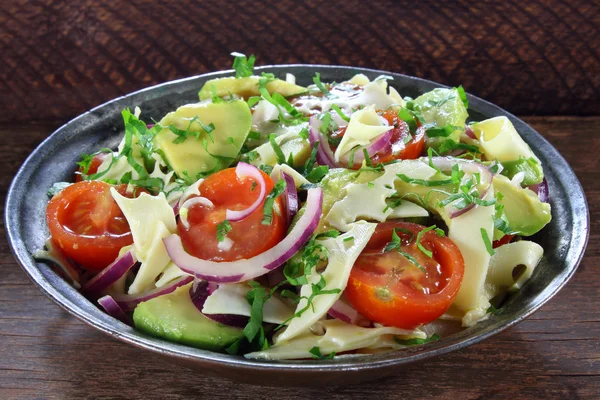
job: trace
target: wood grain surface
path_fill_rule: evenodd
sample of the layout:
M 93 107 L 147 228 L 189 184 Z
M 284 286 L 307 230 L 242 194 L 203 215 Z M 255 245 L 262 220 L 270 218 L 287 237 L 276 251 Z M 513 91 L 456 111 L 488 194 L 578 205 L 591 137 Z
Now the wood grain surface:
M 71 317 L 37 290 L 16 263 L 4 238 L 0 242 L 0 399 L 123 399 L 127 398 L 146 399 L 230 398 L 243 399 L 291 398 L 336 399 L 350 398 L 413 399 L 437 398 L 442 399 L 597 399 L 600 392 L 600 275 L 597 267 L 600 263 L 600 184 L 598 180 L 600 144 L 597 128 L 600 124 L 600 117 L 530 117 L 524 119 L 552 142 L 571 164 L 582 183 L 590 205 L 592 228 L 587 253 L 574 277 L 562 291 L 538 312 L 515 327 L 477 345 L 398 371 L 396 376 L 365 384 L 317 389 L 256 387 L 204 376 L 200 373 L 166 363 L 156 355 L 116 341 Z M 55 128 L 55 124 L 29 123 L 0 126 L 0 187 L 4 198 L 10 180 L 31 150 Z
M 0 121 L 66 120 L 113 98 L 156 83 L 231 67 L 231 51 L 257 54 L 258 65 L 292 63 L 339 64 L 374 68 L 422 77 L 450 85 L 462 84 L 468 91 L 521 115 L 597 115 L 600 103 L 600 4 L 599 0 L 413 1 L 317 1 L 281 0 L 277 1 L 225 0 L 210 1 L 100 0 L 3 0 L 0 9 L 0 108 Z

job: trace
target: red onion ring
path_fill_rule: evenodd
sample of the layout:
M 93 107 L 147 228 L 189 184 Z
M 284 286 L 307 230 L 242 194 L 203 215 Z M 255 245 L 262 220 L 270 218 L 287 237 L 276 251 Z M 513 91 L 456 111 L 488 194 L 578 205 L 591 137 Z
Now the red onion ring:
M 332 306 L 327 313 L 333 318 L 338 319 L 349 324 L 356 325 L 364 327 L 369 327 L 373 324 L 367 318 L 362 315 L 350 305 L 338 299 Z
M 100 272 L 84 285 L 81 290 L 88 295 L 98 295 L 107 289 L 116 282 L 134 266 L 137 261 L 133 251 L 129 250 Z
M 110 295 L 102 296 L 98 301 L 99 305 L 105 310 L 107 314 L 127 324 L 127 325 L 134 326 L 133 321 L 120 306 Z
M 209 287 L 211 283 L 206 281 L 202 281 L 190 288 L 190 298 L 200 313 L 206 317 L 216 322 L 229 326 L 242 328 L 245 327 L 249 320 L 249 317 L 240 315 L 230 314 L 206 314 L 202 312 L 205 303 L 208 297 L 212 294 L 215 289 Z
M 281 171 L 282 178 L 286 181 L 286 186 L 284 198 L 284 202 L 286 206 L 287 214 L 287 219 L 288 225 L 290 225 L 294 216 L 296 215 L 299 207 L 298 200 L 298 195 L 294 179 L 289 175 Z
M 391 129 L 376 137 L 368 146 L 362 146 L 356 149 L 354 153 L 353 164 L 352 166 L 349 165 L 350 157 L 349 153 L 344 154 L 339 160 L 342 161 L 349 167 L 353 167 L 356 163 L 361 164 L 365 160 L 364 153 L 363 149 L 367 149 L 368 157 L 372 157 L 389 146 L 392 136 L 393 130 Z
M 253 178 L 260 187 L 260 192 L 258 197 L 252 205 L 243 210 L 234 210 L 226 209 L 226 219 L 229 221 L 240 221 L 247 217 L 257 209 L 263 202 L 266 196 L 266 183 L 264 178 L 259 169 L 252 165 L 240 161 L 235 169 L 237 177 L 241 179 L 246 177 Z
M 163 239 L 164 244 L 171 259 L 180 269 L 200 279 L 214 282 L 225 283 L 241 282 L 261 276 L 281 265 L 288 260 L 299 250 L 315 231 L 321 217 L 323 194 L 321 187 L 308 189 L 305 211 L 285 238 L 272 248 L 254 257 L 230 262 L 217 262 L 201 259 L 188 254 L 184 248 L 180 237 L 176 233 Z
M 321 136 L 320 132 L 321 120 L 319 120 L 315 114 L 309 119 L 309 141 L 313 148 L 315 144 L 318 140 L 319 144 L 317 150 L 316 160 L 319 165 L 325 165 L 334 168 L 337 166 L 334 160 L 335 160 L 333 152 L 329 146 L 328 141 Z
M 475 139 L 477 139 L 470 125 L 466 125 L 465 128 L 465 133 L 469 138 L 477 140 Z
M 125 294 L 121 295 L 114 295 L 113 299 L 124 312 L 133 311 L 138 304 L 145 301 L 164 295 L 171 293 L 179 287 L 184 285 L 192 281 L 194 277 L 188 276 L 183 276 L 161 287 L 135 295 L 129 295 Z
M 189 228 L 189 224 L 187 220 L 187 215 L 180 213 L 181 209 L 188 209 L 192 206 L 198 204 L 212 208 L 214 207 L 214 204 L 208 199 L 204 197 L 195 197 L 187 199 L 179 208 L 178 212 L 180 219 L 180 221 L 185 228 Z
M 538 184 L 528 186 L 528 188 L 536 193 L 541 202 L 548 203 L 550 202 L 549 189 L 548 184 L 546 179 L 544 178 L 542 182 Z

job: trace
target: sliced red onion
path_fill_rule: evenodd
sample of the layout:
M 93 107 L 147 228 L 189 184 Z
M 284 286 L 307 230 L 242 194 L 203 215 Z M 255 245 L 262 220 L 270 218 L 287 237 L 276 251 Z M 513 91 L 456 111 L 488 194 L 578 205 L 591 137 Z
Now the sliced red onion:
M 101 297 L 98 301 L 99 305 L 111 316 L 133 327 L 133 322 L 130 316 L 129 317 L 126 313 L 116 301 L 109 295 Z
M 145 301 L 164 295 L 171 293 L 179 287 L 192 282 L 194 278 L 191 276 L 183 276 L 161 287 L 135 295 L 128 295 L 126 294 L 113 296 L 114 300 L 125 312 L 133 311 L 138 304 Z
M 282 177 L 286 183 L 286 187 L 283 199 L 285 203 L 287 212 L 287 219 L 288 225 L 291 224 L 292 219 L 297 213 L 299 204 L 298 203 L 298 195 L 294 179 L 289 175 L 281 171 Z
M 133 250 L 129 250 L 115 261 L 100 272 L 82 287 L 82 291 L 88 295 L 97 295 L 103 292 L 125 275 L 135 264 L 137 260 L 134 254 Z
M 153 128 L 156 124 L 148 124 L 146 125 L 147 129 L 149 129 Z
M 258 197 L 252 205 L 243 210 L 226 210 L 226 219 L 229 221 L 240 221 L 247 217 L 257 209 L 263 202 L 266 196 L 266 183 L 259 169 L 252 165 L 243 162 L 239 162 L 235 170 L 238 178 L 247 178 L 245 177 L 253 178 L 260 188 L 260 192 Z
M 335 162 L 334 154 L 329 145 L 328 141 L 322 137 L 320 133 L 320 129 L 322 121 L 318 119 L 317 115 L 313 115 L 310 119 L 309 124 L 309 142 L 313 147 L 318 140 L 319 144 L 317 150 L 316 160 L 319 165 L 326 165 L 333 168 L 337 166 Z
M 177 216 L 178 216 L 179 212 L 180 204 L 178 200 L 171 204 L 170 204 L 173 209 L 174 215 Z
M 367 146 L 360 147 L 354 151 L 353 165 L 351 166 L 349 165 L 350 157 L 350 153 L 347 153 L 340 157 L 340 161 L 344 162 L 349 167 L 351 167 L 358 163 L 359 164 L 365 160 L 364 153 L 363 149 L 367 149 L 368 157 L 372 157 L 389 146 L 392 136 L 393 131 L 390 129 L 377 137 Z
M 269 271 L 278 267 L 288 260 L 299 250 L 315 231 L 321 217 L 323 194 L 322 189 L 318 187 L 308 190 L 305 211 L 285 238 L 272 248 L 252 258 L 226 262 L 217 262 L 201 259 L 188 254 L 183 246 L 180 236 L 173 234 L 163 239 L 168 253 L 174 263 L 185 272 L 204 280 L 222 283 L 229 283 L 246 281 L 263 275 Z
M 338 299 L 332 306 L 327 313 L 333 318 L 338 319 L 349 324 L 361 326 L 365 327 L 369 327 L 373 324 L 367 318 L 362 315 L 350 305 Z
M 542 182 L 538 184 L 528 186 L 529 189 L 535 192 L 538 196 L 541 202 L 549 203 L 550 201 L 549 190 L 547 180 L 544 178 Z
M 271 271 L 267 274 L 267 280 L 270 288 L 271 287 L 272 288 L 276 286 L 285 280 L 286 280 L 286 278 L 283 272 L 283 266 L 280 267 L 275 269 Z
M 470 125 L 466 125 L 465 128 L 465 133 L 469 138 L 477 140 L 475 139 L 477 139 Z
M 202 281 L 197 285 L 193 285 L 190 289 L 190 297 L 193 303 L 199 311 L 206 317 L 212 320 L 225 325 L 242 328 L 245 327 L 249 320 L 249 317 L 240 315 L 230 314 L 206 314 L 202 312 L 205 303 L 207 299 L 215 290 L 210 288 L 211 282 Z
M 188 209 L 194 205 L 199 204 L 210 208 L 214 208 L 214 204 L 208 199 L 204 197 L 194 197 L 185 201 L 181 206 L 178 211 L 180 219 L 180 221 L 185 228 L 189 228 L 189 224 L 187 220 L 187 213 L 180 214 L 182 209 Z
M 480 174 L 480 185 L 484 187 L 479 194 L 479 199 L 483 199 L 487 194 L 491 186 L 493 177 L 489 169 L 484 166 L 484 165 L 474 161 L 468 160 L 458 159 L 447 157 L 434 157 L 430 160 L 436 167 L 442 171 L 451 171 L 452 167 L 458 163 L 464 172 L 471 175 L 478 173 Z M 452 219 L 464 214 L 474 208 L 476 204 L 472 203 L 462 209 L 458 209 L 449 204 L 450 209 L 448 213 L 449 217 Z M 423 162 L 427 162 L 425 158 Z

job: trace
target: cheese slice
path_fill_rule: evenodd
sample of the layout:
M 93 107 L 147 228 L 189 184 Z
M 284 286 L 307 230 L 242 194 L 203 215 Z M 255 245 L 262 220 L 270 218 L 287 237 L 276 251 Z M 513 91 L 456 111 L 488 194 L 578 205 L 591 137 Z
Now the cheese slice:
M 162 239 L 172 234 L 162 221 L 157 221 L 153 230 L 153 235 L 146 252 L 137 256 L 141 264 L 134 280 L 128 290 L 128 294 L 138 294 L 143 292 L 152 287 L 156 279 L 165 269 L 170 261 L 171 261 Z
M 274 360 L 293 359 L 312 358 L 310 351 L 313 347 L 318 347 L 323 356 L 333 352 L 338 353 L 364 348 L 380 348 L 393 345 L 393 338 L 398 337 L 402 339 L 415 338 L 426 338 L 425 334 L 419 330 L 413 331 L 390 327 L 366 328 L 348 324 L 340 320 L 333 319 L 317 322 L 325 332 L 323 336 L 315 334 L 310 330 L 306 330 L 289 341 L 279 341 L 273 346 L 266 350 L 246 354 L 245 358 Z
M 335 161 L 339 162 L 342 155 L 347 153 L 357 146 L 365 146 L 371 143 L 372 140 L 391 129 L 385 120 L 375 112 L 374 106 L 368 106 L 352 114 L 351 118 L 344 135 L 334 154 Z
M 251 288 L 245 283 L 238 284 L 221 284 L 206 300 L 202 310 L 203 314 L 230 314 L 246 316 L 251 316 L 251 307 L 246 298 L 246 295 Z M 278 298 L 273 296 L 268 299 L 264 304 L 263 309 L 263 321 L 269 323 L 280 324 L 284 322 L 292 316 L 294 311 L 287 306 L 283 301 Z
M 340 298 L 342 292 L 346 288 L 350 272 L 356 260 L 366 245 L 376 228 L 376 224 L 361 221 L 353 224 L 349 231 L 335 238 L 330 238 L 319 242 L 328 250 L 328 260 L 326 269 L 320 274 L 314 270 L 308 278 L 308 283 L 302 286 L 300 292 L 301 299 L 296 308 L 296 314 L 307 306 L 307 298 L 312 294 L 312 284 L 316 284 L 323 277 L 326 282 L 324 290 L 340 289 L 338 293 L 319 295 L 313 298 L 311 305 L 298 317 L 293 318 L 287 328 L 277 337 L 276 342 L 289 340 L 308 330 L 312 325 L 326 315 L 331 306 Z
M 399 163 L 387 165 L 384 169 L 383 175 L 369 183 L 354 183 L 346 186 L 346 196 L 334 204 L 326 216 L 325 221 L 328 225 L 340 230 L 344 231 L 349 229 L 349 224 L 362 218 L 382 222 L 390 218 L 424 217 L 429 215 L 427 210 L 407 200 L 402 200 L 399 206 L 394 208 L 388 207 L 387 199 L 395 194 L 394 181 L 398 179 L 397 174 L 404 174 L 412 178 L 427 180 L 436 174 L 436 171 L 425 163 L 415 160 L 407 160 Z
M 489 238 L 493 237 L 494 222 L 493 217 L 495 210 L 494 206 L 477 206 L 469 211 L 453 219 L 448 219 L 448 236 L 459 248 L 464 260 L 464 277 L 457 296 L 453 304 L 458 309 L 465 312 L 478 308 L 483 291 L 490 260 L 490 255 L 487 250 L 481 234 L 481 229 L 485 230 Z M 491 186 L 483 200 L 493 200 L 493 188 Z
M 118 193 L 115 188 L 111 188 L 111 193 L 114 199 L 119 206 L 130 226 L 134 242 L 134 246 L 138 259 L 142 259 L 148 250 L 154 236 L 154 232 L 158 221 L 162 221 L 168 231 L 174 233 L 176 230 L 176 225 L 175 216 L 172 208 L 167 201 L 164 194 L 160 193 L 156 196 L 152 196 L 146 193 L 142 193 L 139 197 L 132 199 L 123 196 Z

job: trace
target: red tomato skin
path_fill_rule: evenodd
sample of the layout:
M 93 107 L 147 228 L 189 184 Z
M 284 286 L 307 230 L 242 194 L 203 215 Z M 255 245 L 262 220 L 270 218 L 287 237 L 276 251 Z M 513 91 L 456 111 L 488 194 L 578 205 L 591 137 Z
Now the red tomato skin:
M 493 248 L 497 248 L 503 245 L 510 243 L 514 237 L 514 235 L 506 235 L 501 238 L 501 239 L 493 241 Z
M 202 197 L 206 197 L 216 206 L 212 209 L 201 205 L 193 205 L 188 212 L 189 229 L 179 219 L 178 228 L 185 249 L 192 255 L 198 258 L 220 262 L 251 258 L 273 247 L 285 237 L 286 231 L 286 219 L 281 196 L 276 199 L 273 211 L 272 225 L 263 225 L 263 203 L 251 214 L 243 220 L 230 223 L 232 229 L 226 236 L 234 242 L 229 250 L 219 249 L 217 237 L 217 225 L 224 221 L 227 208 L 237 210 L 244 209 L 254 202 L 259 194 L 259 186 L 253 186 L 254 179 L 248 178 L 240 181 L 235 172 L 235 168 L 230 168 L 211 175 L 200 184 L 199 190 Z M 266 194 L 270 193 L 275 185 L 269 176 L 261 171 L 266 183 Z
M 61 191 L 50 200 L 46 210 L 46 219 L 52 237 L 65 256 L 80 264 L 82 268 L 92 271 L 100 271 L 116 259 L 121 248 L 134 242 L 128 225 L 118 207 L 110 194 L 110 185 L 103 182 L 93 181 L 81 181 L 70 186 Z M 95 201 L 108 201 L 102 210 L 94 210 Z M 82 204 L 89 205 L 90 209 L 83 209 L 81 217 L 73 218 Z M 125 194 L 126 185 L 122 185 L 117 188 L 121 194 Z M 80 233 L 85 229 L 90 229 L 90 234 Z M 80 225 L 88 223 L 87 227 Z M 116 231 L 111 233 L 109 229 Z M 97 200 L 101 198 L 105 200 Z
M 87 174 L 90 175 L 95 174 L 107 155 L 108 154 L 99 154 L 95 156 L 94 156 L 91 163 L 88 169 Z M 79 182 L 82 181 L 82 177 L 83 169 L 81 166 L 75 174 L 75 182 Z
M 447 237 L 440 238 L 432 230 L 423 235 L 422 244 L 433 253 L 433 258 L 440 263 L 443 273 L 440 282 L 445 283 L 439 292 L 431 294 L 426 294 L 413 289 L 399 282 L 389 284 L 387 292 L 382 292 L 379 288 L 388 284 L 387 275 L 377 275 L 359 268 L 360 256 L 351 272 L 347 287 L 345 291 L 347 297 L 355 309 L 371 320 L 387 326 L 392 326 L 404 329 L 412 329 L 435 320 L 445 313 L 458 293 L 464 272 L 464 262 L 458 247 Z M 391 240 L 391 232 L 394 227 L 399 227 L 410 230 L 415 235 L 425 227 L 417 224 L 398 222 L 387 222 L 379 225 L 376 232 L 367 245 L 367 249 L 379 249 Z

